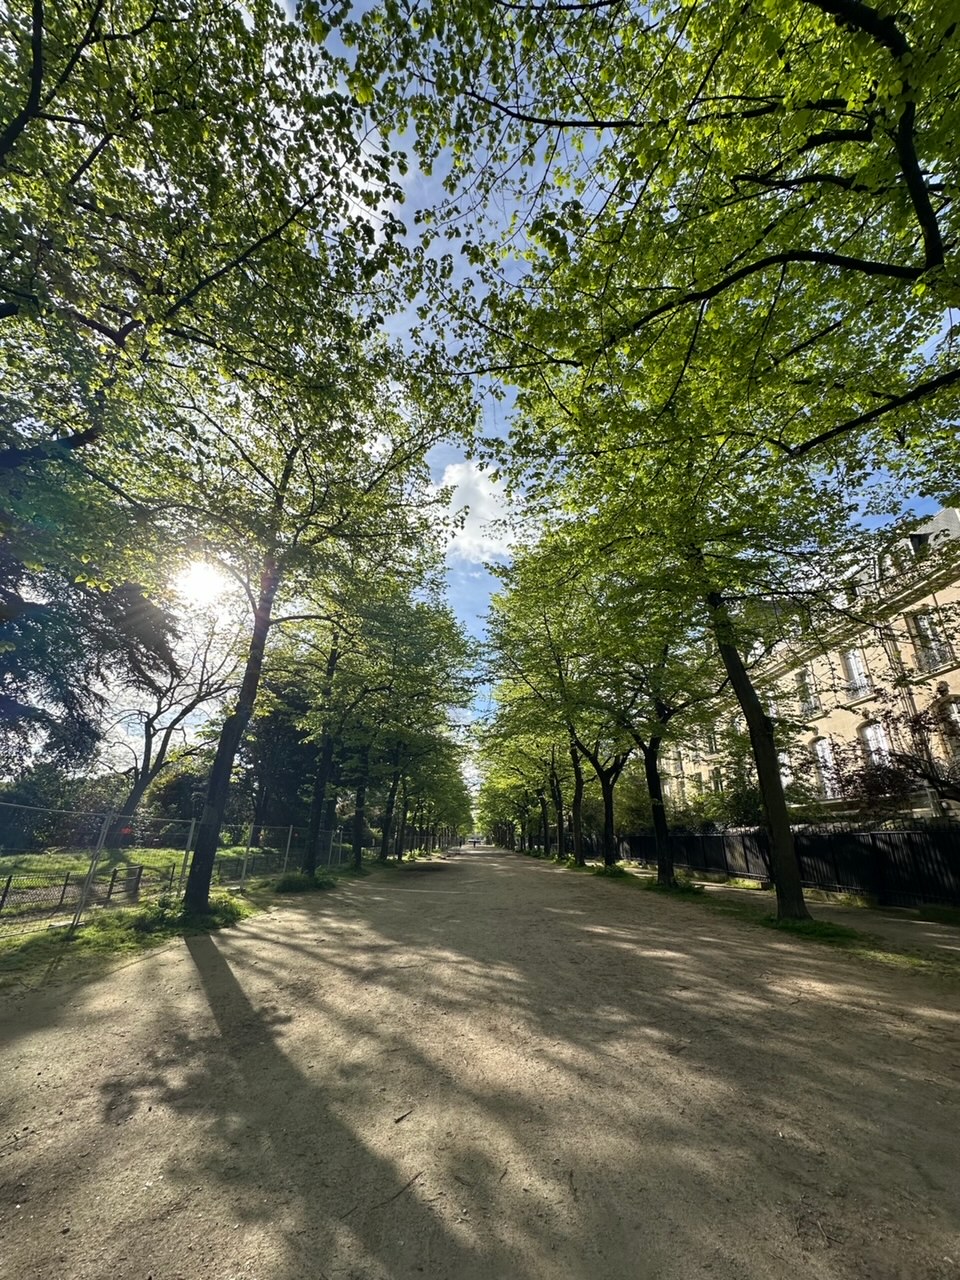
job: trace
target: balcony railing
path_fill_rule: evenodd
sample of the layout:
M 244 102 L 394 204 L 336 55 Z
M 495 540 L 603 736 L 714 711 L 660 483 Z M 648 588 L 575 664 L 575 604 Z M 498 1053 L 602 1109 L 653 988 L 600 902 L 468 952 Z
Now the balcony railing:
M 928 641 L 922 644 L 915 644 L 915 649 L 918 669 L 922 672 L 928 672 L 940 669 L 954 664 L 956 660 L 951 645 L 944 641 Z
M 852 698 L 861 697 L 873 692 L 874 688 L 872 681 L 868 676 L 848 678 L 846 687 L 848 696 Z

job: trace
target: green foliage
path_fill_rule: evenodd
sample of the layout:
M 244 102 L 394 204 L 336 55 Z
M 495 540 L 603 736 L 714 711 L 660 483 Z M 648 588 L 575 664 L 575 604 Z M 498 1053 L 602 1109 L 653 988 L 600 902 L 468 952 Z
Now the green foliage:
M 300 872 L 288 872 L 272 883 L 272 887 L 275 892 L 281 894 L 295 894 L 330 889 L 336 887 L 336 878 L 330 875 L 319 873 L 307 874 Z
M 248 902 L 219 890 L 211 895 L 209 910 L 198 917 L 185 914 L 181 905 L 168 897 L 134 908 L 110 908 L 97 911 L 72 935 L 62 929 L 47 929 L 41 932 L 0 939 L 0 988 L 16 983 L 29 986 L 34 975 L 43 975 L 46 981 L 54 971 L 66 976 L 99 972 L 101 964 L 114 956 L 136 953 L 176 937 L 232 926 L 252 914 L 253 908 Z
M 704 886 L 695 882 L 684 874 L 678 873 L 673 884 L 667 885 L 661 884 L 655 876 L 645 876 L 638 878 L 639 886 L 646 891 L 682 897 L 700 896 L 706 892 Z
M 812 919 L 808 920 L 779 920 L 774 916 L 764 916 L 757 922 L 765 926 L 794 935 L 811 938 L 837 946 L 849 948 L 862 947 L 865 941 L 877 941 L 855 929 L 832 922 Z

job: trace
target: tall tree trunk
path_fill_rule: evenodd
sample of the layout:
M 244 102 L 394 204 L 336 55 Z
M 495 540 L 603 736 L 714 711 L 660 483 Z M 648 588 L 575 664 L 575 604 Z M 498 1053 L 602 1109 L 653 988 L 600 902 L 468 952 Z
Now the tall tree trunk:
M 573 853 L 575 864 L 580 867 L 585 866 L 586 862 L 583 847 L 582 818 L 582 810 L 584 790 L 584 781 L 579 752 L 575 744 L 570 743 L 570 753 L 574 776 L 574 786 L 571 810 L 571 822 L 573 846 Z
M 392 775 L 391 784 L 388 794 L 383 820 L 383 825 L 379 857 L 379 861 L 386 862 L 388 858 L 394 808 L 400 780 L 400 770 L 396 769 Z
M 146 791 L 151 779 L 141 768 L 139 776 L 120 806 L 109 832 L 106 843 L 110 847 L 118 846 L 122 842 L 123 833 L 128 826 Z
M 235 710 L 224 720 L 210 774 L 192 862 L 187 881 L 184 901 L 187 912 L 202 913 L 208 909 L 210 886 L 229 789 L 231 772 L 245 731 L 252 715 L 262 672 L 266 642 L 274 602 L 279 583 L 279 569 L 272 555 L 264 559 L 250 645 Z
M 398 825 L 395 846 L 395 855 L 398 862 L 403 860 L 405 842 L 407 830 L 408 808 L 409 799 L 405 780 L 401 789 L 401 800 L 400 819 Z
M 318 850 L 328 866 L 332 861 L 332 846 L 337 824 L 337 813 L 338 797 L 337 788 L 340 780 L 341 766 L 335 755 L 330 771 L 327 788 L 327 794 L 324 806 Z
M 354 870 L 362 870 L 363 839 L 365 820 L 365 808 L 368 771 L 369 748 L 364 748 L 360 757 L 360 773 L 355 796 L 355 810 L 353 822 L 353 860 Z
M 747 723 L 770 837 L 771 870 L 777 895 L 778 919 L 806 919 L 810 916 L 805 905 L 799 865 L 784 794 L 773 724 L 762 705 L 739 652 L 734 626 L 720 592 L 710 591 L 706 597 L 711 627 L 727 674 Z
M 332 779 L 335 748 L 335 742 L 332 734 L 325 729 L 322 734 L 320 748 L 311 796 L 311 805 L 301 868 L 305 874 L 313 874 L 316 869 L 321 841 L 328 789 Z
M 550 780 L 551 796 L 555 815 L 557 838 L 557 858 L 562 860 L 566 856 L 565 841 L 565 829 L 563 795 L 560 779 L 555 767 L 551 765 Z
M 543 852 L 545 857 L 549 857 L 550 851 L 550 831 L 549 810 L 546 793 L 543 789 L 538 794 L 541 813 L 541 821 L 543 844 Z
M 255 847 L 261 847 L 263 821 L 270 795 L 269 785 L 262 779 L 258 781 L 250 839 L 250 846 Z
M 314 874 L 317 865 L 318 845 L 328 789 L 331 779 L 335 748 L 334 737 L 327 722 L 323 726 L 321 741 L 311 798 L 311 807 L 301 870 L 308 874 Z M 324 673 L 324 684 L 321 691 L 320 704 L 326 721 L 328 717 L 332 686 L 339 658 L 339 634 L 334 631 Z
M 646 784 L 651 806 L 651 811 L 657 857 L 657 882 L 665 887 L 674 887 L 676 883 L 674 863 L 669 841 L 669 832 L 665 810 L 659 762 L 659 757 L 662 738 L 655 736 L 644 742 L 638 741 L 642 751 Z
M 615 778 L 608 769 L 596 771 L 600 782 L 604 810 L 603 819 L 602 852 L 604 866 L 613 866 L 618 861 L 615 834 L 614 795 Z

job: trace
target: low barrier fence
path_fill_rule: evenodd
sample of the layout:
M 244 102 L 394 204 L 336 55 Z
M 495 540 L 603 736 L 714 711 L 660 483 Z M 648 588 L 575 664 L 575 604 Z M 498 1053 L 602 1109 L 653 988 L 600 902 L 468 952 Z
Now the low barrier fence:
M 0 803 L 0 937 L 68 923 L 80 911 L 141 904 L 166 894 L 180 897 L 187 877 L 198 825 L 196 821 L 127 817 L 113 813 L 84 813 Z M 265 826 L 249 823 L 225 827 L 224 837 L 230 842 L 215 858 L 213 878 L 214 885 L 243 885 L 249 878 L 279 875 L 301 866 L 307 834 L 304 828 Z M 350 857 L 339 829 L 319 832 L 317 867 L 336 866 Z
M 960 906 L 960 829 L 947 825 L 901 830 L 795 830 L 794 837 L 804 887 L 834 892 L 845 892 L 875 899 L 882 906 L 913 907 L 938 904 Z M 770 879 L 769 840 L 765 830 L 698 834 L 671 834 L 667 840 L 676 866 L 695 872 L 719 873 L 738 878 Z M 647 863 L 656 863 L 656 842 L 653 834 L 623 836 L 620 846 L 625 857 Z

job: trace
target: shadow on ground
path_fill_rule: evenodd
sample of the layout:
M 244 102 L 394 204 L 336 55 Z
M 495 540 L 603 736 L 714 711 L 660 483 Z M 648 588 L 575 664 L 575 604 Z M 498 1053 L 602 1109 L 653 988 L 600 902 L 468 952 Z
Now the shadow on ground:
M 163 1195 L 125 1209 L 101 1243 L 101 1260 L 122 1276 L 122 1239 L 140 1232 L 139 1256 L 164 1262 L 153 1274 L 273 1280 L 396 1280 L 423 1275 L 471 1280 L 723 1277 L 752 1280 L 798 1275 L 849 1280 L 953 1280 L 959 1204 L 955 1176 L 957 1005 L 952 989 L 906 977 L 655 897 L 502 854 L 467 854 L 446 863 L 421 863 L 255 918 L 229 935 L 188 938 L 171 985 L 150 997 L 165 964 L 154 956 L 133 985 L 144 1002 L 131 1043 L 97 1081 L 100 1132 L 119 1134 L 121 1164 L 141 1152 L 164 1181 Z M 58 1147 L 27 1148 L 17 1172 L 39 1182 L 53 1169 L 60 1197 L 117 1181 L 117 1151 L 101 1142 L 85 1162 L 90 1133 L 82 1126 Z M 155 1137 L 142 1138 L 152 1113 L 166 1120 Z M 93 1033 L 108 1035 L 116 1025 L 104 1016 Z

